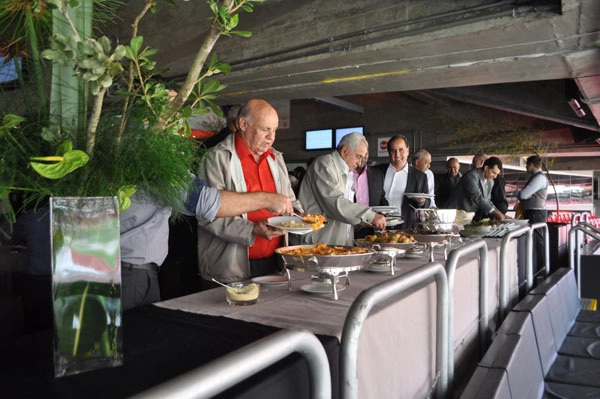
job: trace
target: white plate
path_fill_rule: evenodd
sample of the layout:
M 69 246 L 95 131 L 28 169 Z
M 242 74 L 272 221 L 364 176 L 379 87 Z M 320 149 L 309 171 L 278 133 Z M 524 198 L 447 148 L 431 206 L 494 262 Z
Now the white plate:
M 405 221 L 401 218 L 397 217 L 386 217 L 386 224 L 392 226 L 390 225 L 395 225 L 403 223 Z
M 434 196 L 434 194 L 421 193 L 404 193 L 404 197 L 405 196 L 409 198 L 433 198 Z
M 268 275 L 256 277 L 251 279 L 253 282 L 265 285 L 273 285 L 287 283 L 288 281 L 287 277 L 282 275 L 275 274 L 273 275 Z
M 368 272 L 381 273 L 390 272 L 390 266 L 388 265 L 368 265 L 365 270 L 370 271 Z M 399 269 L 400 268 L 396 267 L 395 266 L 394 271 L 398 271 Z
M 394 216 L 398 217 L 400 214 L 400 212 L 397 207 L 393 206 L 372 206 L 371 209 L 375 212 L 383 214 L 387 216 Z
M 333 292 L 331 284 L 325 283 L 312 283 L 310 284 L 303 285 L 299 288 L 303 291 L 310 293 L 329 294 Z M 338 283 L 336 286 L 337 292 L 342 291 L 346 289 L 346 285 Z
M 278 216 L 269 218 L 267 222 L 268 226 L 286 231 L 295 234 L 305 234 L 309 233 L 313 231 L 311 225 L 303 222 L 302 219 L 296 216 Z M 282 223 L 289 222 L 293 221 L 297 223 L 301 223 L 308 227 L 297 227 L 299 228 L 286 227 L 279 225 Z

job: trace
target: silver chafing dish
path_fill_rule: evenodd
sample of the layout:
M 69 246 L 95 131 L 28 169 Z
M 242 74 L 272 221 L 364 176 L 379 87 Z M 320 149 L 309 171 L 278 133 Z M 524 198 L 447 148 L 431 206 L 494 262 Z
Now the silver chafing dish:
M 397 257 L 403 257 L 406 253 L 406 249 L 404 249 L 386 244 L 374 244 L 370 247 L 374 252 L 372 259 L 375 262 L 379 262 L 379 264 L 383 264 L 389 267 L 390 275 L 394 275 L 396 270 Z
M 418 222 L 423 223 L 431 222 L 436 223 L 455 223 L 457 209 L 449 209 L 427 208 L 416 208 L 415 211 L 416 217 Z
M 458 234 L 459 229 L 455 222 L 457 211 L 456 209 L 445 209 L 429 208 L 417 209 L 416 207 L 415 212 L 417 223 L 421 230 L 425 233 L 443 233 Z
M 360 270 L 364 263 L 371 257 L 374 252 L 370 249 L 367 253 L 342 255 L 300 255 L 290 254 L 286 252 L 307 247 L 314 248 L 314 245 L 299 245 L 279 248 L 274 251 L 282 257 L 288 278 L 288 288 L 291 289 L 290 269 L 302 272 L 308 272 L 315 273 L 321 279 L 327 279 L 331 282 L 332 292 L 332 299 L 337 300 L 338 298 L 336 283 L 340 277 L 346 277 L 346 285 L 350 285 L 348 273 L 351 271 Z M 350 249 L 355 247 L 349 247 L 337 246 Z

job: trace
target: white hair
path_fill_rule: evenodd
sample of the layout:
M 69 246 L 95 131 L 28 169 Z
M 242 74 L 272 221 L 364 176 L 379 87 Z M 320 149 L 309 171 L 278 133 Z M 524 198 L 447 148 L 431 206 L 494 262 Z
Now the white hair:
M 355 150 L 361 142 L 364 142 L 368 150 L 368 143 L 364 135 L 358 132 L 352 132 L 344 136 L 343 136 L 338 145 L 337 148 L 339 150 L 344 146 L 348 146 L 351 150 Z

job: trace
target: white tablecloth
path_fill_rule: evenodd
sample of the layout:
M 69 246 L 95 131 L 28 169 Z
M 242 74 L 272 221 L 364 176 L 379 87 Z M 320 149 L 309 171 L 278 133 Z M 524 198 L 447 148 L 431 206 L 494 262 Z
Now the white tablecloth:
M 366 322 L 360 339 L 359 366 L 359 397 L 372 398 L 397 397 L 424 397 L 435 379 L 432 370 L 435 370 L 435 288 L 433 283 L 409 293 L 391 305 L 375 309 Z M 283 328 L 302 328 L 317 334 L 335 336 L 340 339 L 346 315 L 351 304 L 361 291 L 392 276 L 386 274 L 358 271 L 350 273 L 351 285 L 339 293 L 339 300 L 333 301 L 328 294 L 313 294 L 302 291 L 299 287 L 309 283 L 310 273 L 300 273 L 292 271 L 292 290 L 288 290 L 287 285 L 268 286 L 262 290 L 259 304 L 243 307 L 230 307 L 225 301 L 225 288 L 218 288 L 158 303 L 162 307 L 196 313 L 219 316 Z M 454 346 L 456 363 L 472 357 L 478 346 L 479 302 L 479 271 L 477 253 L 462 259 L 457 268 L 454 295 Z M 499 239 L 485 239 L 488 245 L 489 277 L 489 297 L 488 302 L 492 328 L 500 324 L 492 318 L 497 314 L 498 294 Z M 516 302 L 518 295 L 518 280 L 516 240 L 509 243 L 509 284 L 511 301 Z M 402 258 L 397 261 L 401 269 L 396 275 L 412 270 L 429 261 L 428 255 L 417 259 Z M 435 252 L 436 261 L 443 261 L 443 252 L 438 248 Z M 456 370 L 459 378 L 460 368 Z

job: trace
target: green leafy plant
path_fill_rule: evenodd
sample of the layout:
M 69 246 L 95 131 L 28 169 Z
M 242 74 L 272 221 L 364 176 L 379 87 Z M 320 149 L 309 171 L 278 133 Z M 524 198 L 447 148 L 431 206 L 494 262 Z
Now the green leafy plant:
M 224 86 L 215 79 L 215 75 L 230 72 L 230 66 L 210 53 L 220 36 L 251 36 L 250 32 L 237 30 L 240 11 L 252 12 L 254 5 L 265 0 L 207 0 L 212 16 L 208 22 L 210 26 L 185 79 L 177 89 L 174 98 L 169 93 L 170 85 L 163 79 L 169 72 L 159 69 L 153 59 L 156 50 L 146 45 L 138 30 L 139 23 L 149 13 L 156 12 L 157 0 L 145 0 L 132 26 L 132 37 L 128 44 L 114 45 L 107 36 L 94 37 L 94 21 L 106 22 L 116 17 L 110 10 L 117 8 L 120 2 L 113 0 L 56 0 L 38 1 L 8 0 L 0 4 L 0 54 L 13 63 L 19 74 L 18 90 L 23 94 L 17 101 L 4 101 L 0 123 L 0 199 L 8 199 L 11 194 L 20 193 L 26 205 L 37 204 L 50 196 L 118 196 L 121 209 L 125 209 L 132 194 L 140 189 L 166 205 L 178 204 L 183 191 L 191 185 L 190 172 L 204 152 L 200 145 L 189 138 L 190 128 L 186 121 L 191 115 L 210 112 L 221 115 L 221 111 L 214 101 Z M 164 0 L 165 4 L 174 6 L 176 1 Z M 14 98 L 15 90 L 3 93 Z M 17 61 L 18 56 L 24 61 L 22 67 Z
M 481 153 L 502 155 L 504 159 L 509 160 L 520 157 L 524 154 L 537 153 L 545 154 L 556 148 L 558 144 L 548 141 L 545 137 L 543 128 L 535 125 L 535 121 L 527 117 L 517 118 L 499 112 L 482 108 L 478 109 L 469 108 L 454 110 L 461 116 L 447 114 L 442 117 L 443 126 L 452 134 L 452 146 L 464 144 L 466 153 L 474 154 Z
M 230 66 L 210 53 L 220 36 L 250 36 L 250 32 L 236 30 L 240 11 L 252 12 L 254 5 L 264 0 L 207 0 L 212 15 L 204 42 L 200 44 L 188 75 L 173 97 L 163 77 L 168 71 L 160 70 L 153 58 L 157 51 L 146 45 L 138 30 L 139 23 L 148 13 L 156 11 L 157 0 L 145 0 L 135 20 L 130 43 L 115 46 L 106 35 L 94 36 L 95 22 L 105 22 L 115 18 L 113 11 L 121 2 L 114 0 L 7 0 L 0 2 L 0 55 L 13 64 L 19 76 L 17 85 L 0 89 L 0 200 L 11 201 L 16 193 L 22 198 L 23 208 L 35 207 L 51 196 L 117 196 L 121 210 L 128 208 L 135 190 L 141 190 L 159 203 L 176 208 L 182 201 L 182 191 L 191 188 L 193 168 L 204 155 L 203 147 L 189 138 L 190 128 L 186 121 L 191 115 L 212 112 L 220 115 L 221 111 L 214 101 L 224 87 L 213 77 L 230 71 Z M 118 298 L 118 288 L 110 281 L 103 284 L 83 280 L 67 282 L 55 281 L 53 288 L 59 350 L 70 358 L 92 356 L 99 352 L 106 357 L 117 354 L 115 339 L 117 329 L 107 316 L 115 307 L 108 298 Z M 109 254 L 86 251 L 73 243 L 68 244 L 71 256 L 90 257 L 113 270 L 117 263 L 118 245 L 107 245 L 108 240 L 94 235 L 88 240 L 96 246 L 115 250 Z M 55 230 L 53 246 L 62 248 L 65 240 L 74 238 Z M 103 230 L 93 225 L 88 234 L 98 234 Z M 164 0 L 164 4 L 175 5 L 174 1 Z

